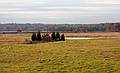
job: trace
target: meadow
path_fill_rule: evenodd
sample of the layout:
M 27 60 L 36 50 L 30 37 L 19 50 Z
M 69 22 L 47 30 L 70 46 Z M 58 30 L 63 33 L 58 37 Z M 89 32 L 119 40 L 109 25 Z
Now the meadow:
M 120 73 L 120 39 L 118 38 L 111 38 L 105 39 L 105 38 L 103 39 L 84 40 L 66 40 L 66 41 L 42 43 L 34 44 L 0 44 L 0 73 Z M 23 37 L 29 37 L 30 34 L 25 35 L 23 34 L 16 34 L 17 35 L 15 36 L 21 37 L 18 35 L 23 35 Z M 1 34 L 0 36 L 8 36 L 8 34 L 5 35 Z M 15 35 L 15 34 L 9 34 L 9 36 L 11 36 Z M 22 38 L 19 38 L 16 40 L 20 39 Z
M 66 37 L 88 37 L 98 39 L 112 39 L 110 38 L 120 39 L 120 32 L 94 32 L 92 33 L 64 33 Z M 0 34 L 0 41 L 1 43 L 6 42 L 25 42 L 27 40 L 31 40 L 31 37 L 32 33 L 20 33 L 16 34 Z M 43 32 L 42 34 L 44 34 Z M 49 34 L 51 34 L 50 32 Z

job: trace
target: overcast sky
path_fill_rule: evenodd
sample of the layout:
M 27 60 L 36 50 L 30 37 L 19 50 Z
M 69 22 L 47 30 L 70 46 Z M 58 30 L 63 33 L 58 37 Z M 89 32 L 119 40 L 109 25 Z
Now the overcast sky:
M 0 22 L 3 23 L 15 22 L 18 23 L 95 23 L 112 22 L 119 22 L 120 20 L 120 0 L 0 0 Z

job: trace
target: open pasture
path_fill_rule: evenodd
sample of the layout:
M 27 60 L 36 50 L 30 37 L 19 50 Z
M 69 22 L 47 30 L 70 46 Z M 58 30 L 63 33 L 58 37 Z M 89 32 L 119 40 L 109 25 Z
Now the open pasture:
M 87 40 L 68 40 L 61 42 L 50 42 L 46 43 L 30 44 L 9 44 L 11 43 L 3 44 L 1 42 L 0 47 L 0 73 L 120 73 L 120 44 L 119 33 L 109 34 L 108 32 L 109 35 L 103 33 L 99 34 L 95 33 L 71 33 L 65 33 L 65 34 L 68 38 L 71 34 L 71 37 L 75 37 L 80 35 L 80 36 L 84 37 L 87 35 L 89 35 L 89 37 L 96 36 L 90 34 L 103 35 L 109 36 L 109 38 L 106 39 L 105 37 L 99 39 Z M 9 42 L 13 41 L 14 42 L 19 42 L 24 41 L 27 39 L 31 40 L 30 39 L 31 34 L 0 34 L 0 41 L 3 42 Z M 117 37 L 117 38 L 110 38 L 111 35 L 115 37 Z
M 66 37 L 81 37 L 85 38 L 85 37 L 99 39 L 120 39 L 120 32 L 95 32 L 93 33 L 64 33 Z M 27 40 L 31 40 L 31 37 L 32 33 L 20 33 L 16 34 L 0 34 L 0 42 L 25 42 Z M 44 34 L 43 32 L 42 34 Z M 50 34 L 50 33 L 49 32 L 49 34 Z
M 36 44 L 0 44 L 0 73 L 120 73 L 120 39 L 108 39 L 104 40 L 100 39 L 102 40 L 68 40 L 64 42 L 55 42 Z

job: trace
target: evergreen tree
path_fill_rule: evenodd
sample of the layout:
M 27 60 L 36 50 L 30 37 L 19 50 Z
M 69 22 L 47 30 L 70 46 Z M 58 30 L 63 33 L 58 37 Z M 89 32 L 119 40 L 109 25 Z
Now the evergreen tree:
M 56 34 L 56 41 L 60 41 L 60 35 L 58 31 Z
M 31 39 L 33 40 L 31 41 L 36 41 L 37 37 L 36 38 L 36 33 L 33 33 Z
M 65 37 L 63 33 L 61 36 L 61 41 L 65 41 Z
M 53 39 L 55 42 L 56 38 L 55 32 L 52 32 L 51 39 L 52 37 L 52 41 Z
M 42 40 L 41 33 L 42 32 L 38 32 L 37 35 L 37 40 L 40 41 Z

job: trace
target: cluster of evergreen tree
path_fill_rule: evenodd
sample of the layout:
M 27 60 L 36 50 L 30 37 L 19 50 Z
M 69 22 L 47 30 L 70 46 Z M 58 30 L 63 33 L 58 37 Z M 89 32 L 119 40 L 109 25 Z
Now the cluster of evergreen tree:
M 41 41 L 42 39 L 41 33 L 39 31 L 36 35 L 36 33 L 33 33 L 31 38 L 33 42 L 34 41 Z
M 55 41 L 65 41 L 65 37 L 64 34 L 60 35 L 60 34 L 61 33 L 57 32 L 58 33 L 52 32 L 51 39 Z
M 31 38 L 33 42 L 34 41 L 65 41 L 65 37 L 63 33 L 61 36 L 59 32 L 55 33 L 57 32 L 52 32 L 51 36 L 47 33 L 43 35 L 41 35 L 41 32 L 37 32 L 39 33 L 33 33 Z

